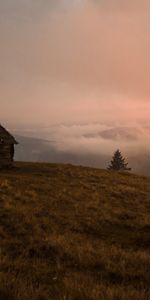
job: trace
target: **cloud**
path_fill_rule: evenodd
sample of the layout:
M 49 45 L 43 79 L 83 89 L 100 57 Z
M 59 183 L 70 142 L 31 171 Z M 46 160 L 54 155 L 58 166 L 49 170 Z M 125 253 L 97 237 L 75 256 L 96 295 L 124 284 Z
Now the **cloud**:
M 120 0 L 104 1 L 44 1 L 27 1 L 7 0 L 0 3 L 1 18 L 0 35 L 0 61 L 1 65 L 0 74 L 0 87 L 1 119 L 22 122 L 45 122 L 49 123 L 68 122 L 90 122 L 102 120 L 117 122 L 137 120 L 141 121 L 149 119 L 150 100 L 150 88 L 149 84 L 150 70 L 149 54 L 150 50 L 150 24 L 149 11 L 150 5 L 148 1 L 126 1 Z
M 150 8 L 150 5 L 149 0 L 142 0 L 144 1 L 138 0 L 126 0 L 128 1 L 121 0 L 111 0 L 113 1 L 105 0 L 91 0 L 90 2 L 94 3 L 92 4 L 97 4 L 101 10 L 102 9 L 108 10 L 112 13 L 116 12 L 121 11 L 125 13 L 127 12 L 130 13 L 137 12 L 139 11 L 141 15 L 142 10 L 145 13 L 148 8 Z

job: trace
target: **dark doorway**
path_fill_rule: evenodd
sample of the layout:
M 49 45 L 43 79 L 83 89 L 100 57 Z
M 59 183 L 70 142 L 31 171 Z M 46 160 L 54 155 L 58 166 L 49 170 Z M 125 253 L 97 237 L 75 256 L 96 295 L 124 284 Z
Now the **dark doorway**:
M 14 159 L 14 145 L 12 144 L 10 149 L 11 161 L 15 160 Z

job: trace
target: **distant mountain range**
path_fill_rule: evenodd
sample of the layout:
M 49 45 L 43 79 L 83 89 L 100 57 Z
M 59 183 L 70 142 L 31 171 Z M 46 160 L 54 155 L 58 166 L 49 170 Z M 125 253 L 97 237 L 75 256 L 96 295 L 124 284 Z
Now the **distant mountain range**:
M 52 143 L 52 142 L 43 139 L 28 137 L 21 136 L 19 135 L 15 135 L 15 137 L 19 144 L 16 146 L 15 159 L 21 161 L 32 161 L 34 162 L 43 161 L 41 160 L 45 161 L 47 157 L 47 153 L 49 153 L 50 156 L 49 159 L 51 158 L 53 161 L 54 157 L 53 156 L 55 152 L 56 152 Z
M 15 156 L 15 160 L 19 161 L 40 162 L 61 163 L 68 163 L 77 165 L 81 165 L 97 167 L 106 168 L 106 165 L 109 160 L 110 157 L 106 155 L 100 156 L 87 153 L 77 153 L 75 152 L 73 153 L 69 151 L 61 151 L 56 148 L 55 143 L 56 142 L 48 142 L 50 141 L 40 139 L 15 135 L 16 138 L 19 143 L 16 147 Z
M 142 133 L 140 129 L 132 127 L 119 127 L 115 128 L 116 127 L 108 129 L 98 132 L 92 133 L 88 133 L 84 135 L 86 138 L 90 138 L 101 137 L 105 139 L 118 140 L 122 139 L 125 140 L 131 141 L 133 140 L 137 140 L 138 138 Z

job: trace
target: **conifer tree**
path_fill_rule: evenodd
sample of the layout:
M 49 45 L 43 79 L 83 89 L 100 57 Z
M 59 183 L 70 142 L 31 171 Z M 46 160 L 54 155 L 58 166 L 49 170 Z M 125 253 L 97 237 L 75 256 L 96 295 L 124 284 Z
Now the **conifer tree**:
M 125 159 L 122 155 L 119 149 L 117 150 L 116 151 L 113 156 L 109 166 L 108 169 L 109 170 L 124 171 L 130 171 L 131 169 L 132 168 L 128 168 L 128 164 Z

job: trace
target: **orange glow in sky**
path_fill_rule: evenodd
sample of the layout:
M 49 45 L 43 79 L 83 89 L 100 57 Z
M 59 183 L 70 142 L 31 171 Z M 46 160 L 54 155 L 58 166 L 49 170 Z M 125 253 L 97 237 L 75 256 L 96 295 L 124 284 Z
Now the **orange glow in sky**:
M 0 2 L 0 91 L 1 119 L 5 121 L 29 122 L 33 123 L 44 122 L 48 123 L 69 122 L 91 122 L 106 121 L 129 122 L 148 121 L 150 116 L 150 56 L 150 2 L 146 0 L 117 0 L 105 1 L 101 0 L 77 1 L 30 1 L 9 0 Z

